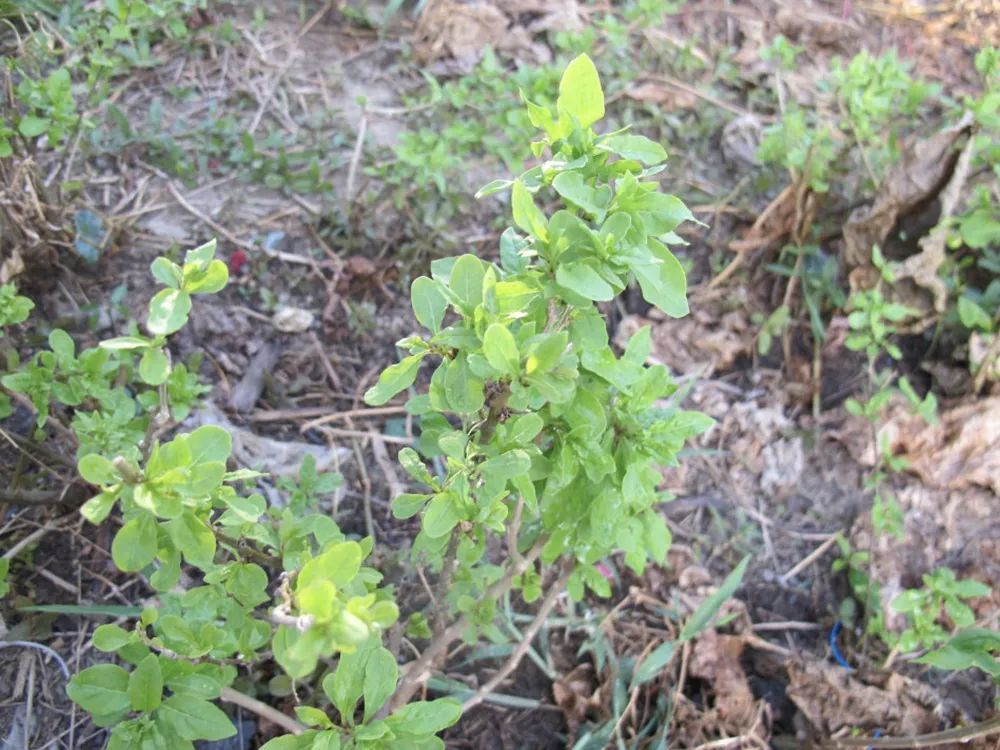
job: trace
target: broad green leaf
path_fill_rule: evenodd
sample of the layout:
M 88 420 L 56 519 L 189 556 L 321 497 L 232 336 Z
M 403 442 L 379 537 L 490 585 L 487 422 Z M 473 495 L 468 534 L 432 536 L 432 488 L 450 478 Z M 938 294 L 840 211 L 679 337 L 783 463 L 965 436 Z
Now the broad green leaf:
M 190 511 L 186 510 L 178 517 L 166 523 L 166 528 L 178 550 L 183 554 L 185 560 L 189 563 L 204 570 L 210 568 L 213 564 L 216 548 L 216 538 L 210 527 L 203 521 Z
M 94 647 L 103 652 L 113 652 L 132 641 L 132 635 L 119 626 L 112 624 L 105 624 L 96 628 L 92 637 Z
M 515 180 L 512 189 L 512 211 L 514 223 L 521 229 L 544 242 L 548 239 L 547 223 L 543 213 L 535 204 L 531 194 L 520 180 Z
M 630 134 L 611 135 L 600 141 L 599 146 L 608 150 L 626 159 L 637 160 L 648 166 L 656 165 L 667 159 L 667 153 L 661 145 L 644 136 Z
M 442 537 L 450 532 L 462 518 L 456 510 L 454 497 L 449 493 L 443 493 L 434 497 L 427 506 L 422 519 L 422 527 L 424 534 L 433 539 Z
M 520 444 L 526 444 L 534 440 L 541 431 L 544 426 L 544 421 L 537 413 L 531 412 L 517 417 L 510 422 L 508 428 L 508 438 L 510 442 Z
M 507 480 L 521 474 L 525 474 L 530 470 L 531 460 L 527 452 L 521 449 L 513 449 L 486 461 L 479 467 L 483 477 L 492 480 Z
M 228 431 L 215 425 L 204 425 L 184 437 L 188 449 L 191 455 L 191 462 L 195 464 L 211 462 L 224 462 L 228 460 L 232 450 L 232 437 Z
M 704 600 L 683 626 L 679 640 L 682 642 L 690 640 L 707 627 L 725 602 L 739 587 L 751 557 L 747 555 L 726 578 L 720 586 L 714 593 Z
M 415 316 L 420 323 L 434 333 L 439 332 L 448 304 L 447 299 L 436 281 L 424 276 L 416 278 L 411 286 L 411 302 Z
M 51 123 L 50 119 L 29 115 L 21 117 L 18 127 L 20 134 L 28 138 L 34 138 L 47 131 Z
M 268 580 L 266 572 L 258 565 L 251 563 L 238 563 L 234 567 L 226 581 L 225 588 L 231 594 L 245 607 L 254 607 L 267 601 L 270 597 L 267 592 Z
M 180 266 L 166 258 L 162 257 L 158 257 L 151 263 L 150 270 L 152 274 L 156 279 L 169 288 L 178 290 L 183 282 L 183 272 Z
M 485 274 L 484 262 L 474 255 L 466 254 L 459 257 L 455 262 L 451 270 L 448 283 L 450 289 L 460 301 L 464 313 L 469 316 L 483 300 L 483 281 Z
M 118 481 L 118 473 L 111 462 L 106 458 L 97 454 L 89 454 L 81 458 L 78 463 L 78 472 L 83 479 L 91 484 L 98 485 L 110 485 Z
M 190 294 L 184 291 L 172 289 L 164 289 L 157 293 L 151 300 L 149 304 L 149 313 L 146 326 L 149 331 L 156 335 L 168 335 L 177 331 L 186 324 L 192 305 Z
M 341 653 L 336 670 L 333 674 L 329 674 L 322 680 L 322 689 L 340 714 L 342 725 L 353 725 L 354 709 L 363 692 L 366 663 L 371 652 L 369 648 L 362 647 L 351 653 Z
M 558 266 L 556 273 L 556 281 L 562 286 L 589 300 L 598 301 L 610 301 L 614 296 L 614 290 L 602 276 L 591 266 L 582 262 L 574 262 Z
M 430 472 L 416 451 L 408 446 L 401 449 L 397 457 L 400 464 L 410 477 L 415 480 L 431 486 L 434 484 L 434 479 Z
M 427 354 L 422 352 L 404 358 L 399 362 L 387 368 L 382 372 L 376 385 L 368 389 L 364 395 L 364 399 L 367 404 L 373 406 L 383 405 L 396 395 L 410 386 L 415 381 L 422 359 Z
M 483 353 L 490 365 L 503 374 L 513 377 L 517 375 L 520 369 L 519 362 L 520 357 L 517 344 L 512 333 L 503 325 L 495 322 L 488 327 L 483 338 Z
M 400 731 L 415 735 L 433 735 L 455 724 L 462 715 L 462 706 L 460 702 L 452 698 L 443 698 L 428 702 L 416 702 L 408 704 L 396 710 L 387 721 L 392 727 L 394 731 Z
M 314 582 L 328 580 L 340 587 L 345 587 L 357 576 L 363 557 L 361 546 L 356 542 L 348 541 L 332 545 L 329 549 L 306 563 L 301 570 L 297 579 L 296 586 L 305 588 Z
M 989 316 L 984 309 L 967 295 L 963 295 L 958 299 L 957 308 L 959 317 L 963 326 L 968 329 L 973 330 L 977 329 L 985 331 L 989 331 L 992 326 L 992 322 Z
M 112 557 L 117 567 L 124 572 L 136 572 L 142 569 L 153 560 L 157 552 L 157 536 L 158 528 L 154 517 L 145 511 L 126 522 L 117 533 L 112 543 Z
M 140 359 L 138 371 L 142 380 L 149 385 L 160 385 L 166 381 L 170 373 L 170 366 L 169 359 L 161 348 L 148 348 Z
M 99 715 L 107 715 L 130 710 L 131 705 L 128 693 L 129 673 L 117 665 L 100 664 L 85 669 L 71 679 L 67 687 L 67 693 L 71 699 L 89 713 Z
M 136 667 L 130 675 L 127 691 L 133 710 L 146 712 L 154 710 L 162 703 L 163 679 L 159 659 L 155 654 L 148 654 Z
M 576 119 L 582 127 L 587 127 L 604 117 L 605 112 L 604 97 L 597 69 L 591 59 L 587 55 L 583 54 L 573 60 L 567 67 L 560 82 L 557 108 L 561 115 L 565 113 Z
M 365 668 L 363 692 L 364 702 L 364 721 L 368 722 L 395 691 L 399 673 L 398 665 L 395 658 L 390 651 L 382 647 L 377 647 L 371 652 Z
M 217 248 L 217 240 L 214 238 L 207 242 L 186 252 L 184 260 L 185 265 L 199 266 L 203 267 L 213 259 Z
M 206 268 L 199 270 L 189 269 L 187 263 L 184 268 L 184 276 L 183 289 L 190 294 L 205 294 L 218 292 L 224 288 L 228 281 L 228 269 L 225 263 L 220 260 L 212 260 Z
M 333 726 L 332 722 L 325 712 L 315 707 L 309 706 L 296 706 L 294 710 L 298 719 L 309 726 L 328 728 Z
M 484 391 L 484 380 L 474 375 L 469 368 L 466 358 L 460 356 L 445 365 L 444 387 L 447 400 L 451 409 L 460 414 L 466 414 L 475 412 L 482 408 L 485 400 Z
M 168 722 L 177 734 L 187 740 L 204 740 L 217 741 L 236 734 L 236 730 L 228 716 L 216 706 L 210 702 L 186 695 L 178 694 L 165 699 L 158 710 L 161 717 Z
M 650 240 L 650 248 L 658 258 L 659 262 L 650 264 L 637 264 L 632 267 L 639 283 L 644 299 L 672 317 L 682 317 L 688 314 L 687 289 L 686 277 L 682 266 L 673 254 L 658 242 Z
M 418 514 L 423 508 L 431 495 L 423 494 L 404 493 L 395 497 L 392 501 L 392 512 L 394 517 L 398 519 L 403 520 L 410 518 Z
M 603 200 L 598 190 L 586 184 L 580 172 L 576 171 L 570 171 L 557 174 L 552 183 L 553 188 L 564 198 L 588 214 L 594 217 L 595 221 L 601 222 L 604 218 L 607 200 Z M 610 193 L 605 197 L 610 199 Z
M 318 735 L 314 730 L 310 730 L 298 735 L 283 735 L 270 740 L 263 745 L 259 750 L 316 750 L 314 741 Z

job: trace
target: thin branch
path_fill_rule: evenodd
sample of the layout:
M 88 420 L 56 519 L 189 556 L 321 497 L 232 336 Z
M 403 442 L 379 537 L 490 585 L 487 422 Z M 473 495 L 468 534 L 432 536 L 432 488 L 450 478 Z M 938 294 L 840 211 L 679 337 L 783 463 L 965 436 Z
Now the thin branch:
M 542 602 L 534 619 L 524 633 L 523 638 L 497 673 L 463 703 L 463 711 L 467 711 L 480 703 L 502 683 L 517 667 L 530 648 L 532 642 L 553 609 L 560 595 L 564 592 L 566 584 L 572 572 L 571 565 L 566 565 L 561 575 L 551 586 Z
M 397 689 L 389 705 L 392 710 L 408 703 L 418 688 L 427 680 L 434 665 L 446 652 L 451 643 L 461 637 L 470 624 L 469 615 L 464 615 L 435 638 L 418 659 L 404 666 L 404 673 Z M 547 539 L 542 536 L 523 557 L 520 564 L 512 563 L 503 577 L 484 591 L 481 598 L 485 600 L 498 598 L 510 588 L 514 579 L 525 572 L 539 557 Z
M 960 727 L 933 733 L 899 738 L 864 738 L 856 737 L 830 740 L 822 744 L 821 748 L 848 748 L 859 747 L 882 748 L 912 748 L 931 747 L 957 742 L 965 744 L 974 739 L 988 736 L 1000 732 L 1000 716 L 985 722 L 965 727 Z
M 293 734 L 298 735 L 306 731 L 307 727 L 293 718 L 262 702 L 228 687 L 223 687 L 220 698 L 225 701 L 234 704 L 270 721 Z

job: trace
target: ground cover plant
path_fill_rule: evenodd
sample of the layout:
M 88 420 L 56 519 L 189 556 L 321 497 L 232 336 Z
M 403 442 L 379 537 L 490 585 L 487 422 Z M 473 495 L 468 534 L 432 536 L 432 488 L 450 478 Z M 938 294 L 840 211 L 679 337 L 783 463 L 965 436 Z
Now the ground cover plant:
M 998 464 L 997 53 L 981 36 L 995 27 L 969 0 L 956 9 L 822 4 L 767 11 L 752 3 L 439 0 L 386 6 L 298 0 L 281 8 L 184 0 L 0 4 L 3 108 L 0 119 L 0 686 L 0 747 L 498 747 L 594 748 L 991 745 L 998 730 L 996 468 Z

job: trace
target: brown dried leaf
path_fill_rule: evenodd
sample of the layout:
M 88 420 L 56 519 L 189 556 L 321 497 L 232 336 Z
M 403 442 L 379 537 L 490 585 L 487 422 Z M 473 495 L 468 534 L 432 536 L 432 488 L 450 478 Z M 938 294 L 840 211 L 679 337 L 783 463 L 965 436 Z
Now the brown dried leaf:
M 414 53 L 419 62 L 426 63 L 444 58 L 453 58 L 462 70 L 470 72 L 487 47 L 535 64 L 547 63 L 551 58 L 551 52 L 547 46 L 533 40 L 533 35 L 553 29 L 571 30 L 582 26 L 582 13 L 577 0 L 557 0 L 553 2 L 538 0 L 508 0 L 504 2 L 490 2 L 486 0 L 439 0 L 427 4 L 421 14 L 413 38 Z
M 873 203 L 854 210 L 843 228 L 845 260 L 852 267 L 869 265 L 873 245 L 881 245 L 899 218 L 939 192 L 951 173 L 956 161 L 955 144 L 966 132 L 968 122 L 964 120 L 955 126 L 943 130 L 929 138 L 912 142 L 904 146 L 902 156 L 885 178 Z
M 1000 396 L 983 399 L 943 412 L 938 425 L 928 425 L 921 419 L 901 410 L 886 423 L 882 430 L 893 452 L 905 458 L 911 470 L 930 486 L 947 489 L 962 489 L 974 486 L 985 487 L 1000 495 Z
M 933 711 L 936 696 L 924 685 L 898 674 L 890 675 L 884 687 L 865 684 L 838 665 L 824 662 L 793 662 L 788 663 L 789 685 L 787 689 L 788 696 L 820 734 L 828 736 L 848 727 L 869 730 L 879 729 L 887 735 L 915 735 L 936 730 L 939 726 Z
M 721 724 L 730 731 L 741 732 L 754 725 L 759 708 L 748 683 L 746 675 L 739 661 L 744 647 L 744 640 L 741 636 L 721 635 L 713 629 L 705 631 L 695 640 L 690 659 L 689 670 L 691 675 L 705 680 L 709 683 L 715 699 L 714 704 Z
M 665 364 L 674 372 L 684 374 L 703 372 L 706 377 L 715 371 L 729 369 L 739 357 L 749 354 L 753 339 L 752 328 L 745 308 L 724 311 L 721 299 L 704 300 L 704 304 L 692 305 L 692 313 L 685 318 L 662 321 L 649 319 L 639 316 L 629 316 L 623 319 L 616 334 L 616 342 L 623 346 L 631 335 L 644 325 L 652 325 L 652 348 L 651 361 Z
M 625 95 L 633 100 L 646 103 L 659 105 L 663 109 L 669 111 L 681 109 L 695 109 L 699 103 L 698 99 L 693 93 L 652 81 L 647 81 L 634 84 L 626 90 Z

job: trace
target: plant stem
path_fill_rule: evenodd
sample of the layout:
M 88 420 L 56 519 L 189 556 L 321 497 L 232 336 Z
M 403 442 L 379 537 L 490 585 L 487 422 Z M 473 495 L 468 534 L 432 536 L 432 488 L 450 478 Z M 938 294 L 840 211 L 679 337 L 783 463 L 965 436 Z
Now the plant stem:
M 547 619 L 558 599 L 565 589 L 566 584 L 572 572 L 570 561 L 566 560 L 563 565 L 563 570 L 560 576 L 551 586 L 542 602 L 534 619 L 524 632 L 523 638 L 497 673 L 463 703 L 463 712 L 467 711 L 480 703 L 502 683 L 517 667 L 530 648 L 533 639 Z
M 430 676 L 431 669 L 446 652 L 451 643 L 461 637 L 470 623 L 469 615 L 463 615 L 434 639 L 418 659 L 404 666 L 403 674 L 398 687 L 390 702 L 390 711 L 408 703 L 416 691 Z M 511 586 L 514 579 L 530 567 L 540 555 L 547 539 L 544 537 L 539 539 L 523 557 L 519 563 L 512 563 L 503 577 L 483 592 L 481 599 L 496 599 L 503 595 Z
M 220 698 L 224 701 L 232 703 L 260 716 L 293 734 L 298 735 L 306 731 L 307 727 L 288 715 L 254 698 L 228 687 L 223 687 Z
M 985 722 L 965 727 L 960 727 L 929 734 L 898 738 L 863 738 L 857 737 L 831 740 L 820 746 L 824 748 L 844 748 L 859 747 L 882 748 L 912 748 L 931 747 L 958 742 L 964 744 L 974 739 L 991 735 L 1000 732 L 1000 716 Z

